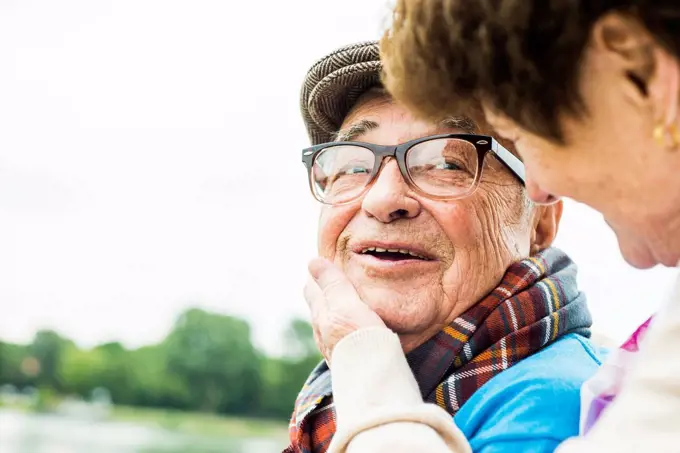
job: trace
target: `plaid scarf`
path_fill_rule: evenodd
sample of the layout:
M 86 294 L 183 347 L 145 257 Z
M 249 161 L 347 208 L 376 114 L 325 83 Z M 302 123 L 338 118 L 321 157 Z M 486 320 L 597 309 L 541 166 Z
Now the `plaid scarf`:
M 552 248 L 511 265 L 497 287 L 478 303 L 425 343 L 407 354 L 407 359 L 418 383 L 424 401 L 438 404 L 453 416 L 478 389 L 496 375 L 535 353 L 564 335 L 574 333 L 590 337 L 591 317 L 587 307 L 585 295 L 578 290 L 576 282 L 576 265 L 559 249 Z M 290 426 L 290 445 L 283 453 L 325 453 L 337 428 L 332 400 L 331 372 L 324 361 L 314 369 L 297 398 Z

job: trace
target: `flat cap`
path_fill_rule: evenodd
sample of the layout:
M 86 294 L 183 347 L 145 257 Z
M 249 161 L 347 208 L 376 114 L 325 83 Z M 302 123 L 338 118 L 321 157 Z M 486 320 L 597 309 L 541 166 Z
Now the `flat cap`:
M 345 46 L 329 54 L 315 63 L 309 70 L 304 80 L 301 92 L 301 113 L 312 145 L 331 141 L 349 112 L 360 96 L 373 87 L 381 86 L 380 76 L 382 69 L 379 53 L 379 45 L 377 41 L 368 41 Z

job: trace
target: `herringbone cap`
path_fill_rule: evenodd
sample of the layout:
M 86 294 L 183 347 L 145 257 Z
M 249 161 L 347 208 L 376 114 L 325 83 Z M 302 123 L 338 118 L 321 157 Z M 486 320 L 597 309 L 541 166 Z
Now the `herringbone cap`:
M 306 75 L 301 92 L 301 112 L 311 141 L 313 145 L 330 141 L 339 129 L 344 119 L 359 97 L 368 90 L 373 87 L 381 85 L 380 78 L 382 67 L 379 56 L 379 46 L 377 41 L 369 41 L 345 46 L 329 54 L 314 64 Z

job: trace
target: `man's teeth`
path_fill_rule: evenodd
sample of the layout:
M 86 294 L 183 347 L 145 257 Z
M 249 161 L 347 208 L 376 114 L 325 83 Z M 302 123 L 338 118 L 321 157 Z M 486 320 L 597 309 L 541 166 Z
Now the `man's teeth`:
M 420 259 L 427 260 L 428 258 L 408 250 L 402 249 L 388 249 L 376 247 L 369 247 L 362 251 L 363 254 L 371 252 L 379 252 L 377 253 L 383 252 L 400 253 L 405 255 L 409 255 Z

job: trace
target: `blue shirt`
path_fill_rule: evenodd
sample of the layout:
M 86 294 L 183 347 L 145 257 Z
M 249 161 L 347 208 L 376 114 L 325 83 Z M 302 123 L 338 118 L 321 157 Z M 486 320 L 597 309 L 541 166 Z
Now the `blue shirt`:
M 602 362 L 589 340 L 579 335 L 570 334 L 494 377 L 480 388 L 460 409 L 453 418 L 468 440 L 474 453 L 538 453 L 553 452 L 559 444 L 568 438 L 579 434 L 580 390 L 583 383 L 595 373 Z

